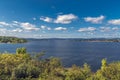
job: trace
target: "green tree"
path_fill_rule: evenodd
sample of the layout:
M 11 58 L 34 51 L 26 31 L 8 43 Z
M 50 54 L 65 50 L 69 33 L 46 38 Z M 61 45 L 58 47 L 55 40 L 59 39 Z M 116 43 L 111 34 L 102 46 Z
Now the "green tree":
M 106 59 L 102 59 L 101 63 L 102 63 L 101 69 L 104 70 L 107 66 L 107 60 Z
M 23 48 L 17 48 L 16 50 L 16 54 L 26 54 L 27 53 L 26 48 L 22 47 Z
M 19 65 L 18 65 L 14 70 L 12 73 L 12 78 L 19 78 L 17 79 L 22 78 L 29 78 L 27 77 L 34 78 L 38 78 L 40 73 L 40 71 L 39 67 L 37 67 L 34 65 L 30 63 L 23 63 Z

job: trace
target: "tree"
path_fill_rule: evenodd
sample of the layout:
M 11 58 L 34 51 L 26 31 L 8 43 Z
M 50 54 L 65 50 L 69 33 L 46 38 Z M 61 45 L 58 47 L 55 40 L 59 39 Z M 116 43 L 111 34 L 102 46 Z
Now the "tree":
M 107 64 L 107 60 L 106 59 L 102 59 L 101 63 L 102 63 L 101 69 L 104 70 L 106 68 Z
M 26 53 L 26 48 L 22 47 L 23 48 L 17 48 L 16 50 L 16 54 L 26 54 L 27 52 Z

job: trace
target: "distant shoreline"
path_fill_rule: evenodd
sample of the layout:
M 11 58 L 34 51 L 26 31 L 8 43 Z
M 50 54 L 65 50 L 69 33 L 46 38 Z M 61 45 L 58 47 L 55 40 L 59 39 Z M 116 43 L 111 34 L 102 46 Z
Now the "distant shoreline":
M 28 41 L 26 39 L 14 37 L 4 36 L 0 36 L 0 43 L 14 43 L 12 44 L 21 43 L 26 43 Z
M 29 41 L 27 40 L 69 40 L 83 42 L 120 42 L 120 38 L 22 38 L 14 37 L 4 36 L 0 36 L 0 43 L 11 43 L 9 44 L 14 43 L 25 43 Z
M 79 39 L 81 40 L 77 40 L 75 41 L 86 42 L 120 42 L 120 39 Z
M 32 38 L 27 38 L 27 40 L 69 40 L 83 42 L 120 42 L 120 38 L 87 38 L 89 39 L 83 38 L 44 38 L 40 39 Z

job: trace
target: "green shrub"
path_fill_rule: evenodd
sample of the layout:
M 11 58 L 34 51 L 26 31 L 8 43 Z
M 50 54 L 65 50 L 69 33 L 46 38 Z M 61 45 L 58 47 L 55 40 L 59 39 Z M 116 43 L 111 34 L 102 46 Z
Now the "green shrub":
M 26 48 L 22 47 L 24 48 L 17 48 L 16 51 L 17 54 L 26 54 L 27 53 Z
M 27 77 L 34 78 L 38 78 L 40 73 L 40 69 L 39 68 L 35 66 L 30 63 L 26 64 L 27 63 L 23 63 L 19 65 L 13 70 L 12 75 L 13 78 L 19 78 L 17 79 L 22 78 L 29 78 Z

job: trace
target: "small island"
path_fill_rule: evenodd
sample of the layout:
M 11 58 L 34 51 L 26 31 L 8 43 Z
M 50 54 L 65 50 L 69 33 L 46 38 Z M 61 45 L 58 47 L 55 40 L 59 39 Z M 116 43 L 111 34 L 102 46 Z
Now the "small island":
M 26 43 L 28 41 L 26 39 L 14 37 L 4 36 L 0 36 L 0 43 Z

